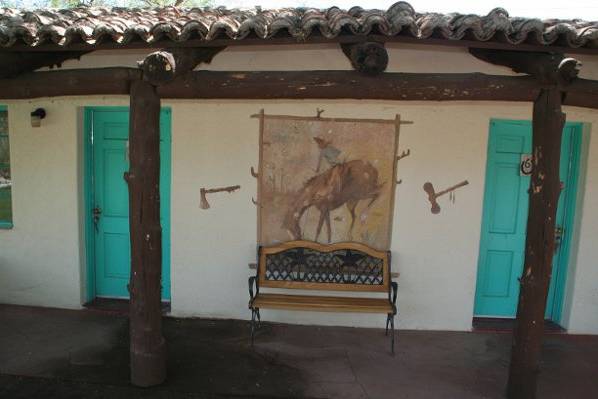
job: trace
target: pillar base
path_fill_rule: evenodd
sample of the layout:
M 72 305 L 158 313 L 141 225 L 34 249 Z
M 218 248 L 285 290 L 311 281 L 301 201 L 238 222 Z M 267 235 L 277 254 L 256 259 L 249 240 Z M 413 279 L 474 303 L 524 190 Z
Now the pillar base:
M 130 351 L 131 381 L 132 385 L 140 387 L 149 387 L 158 385 L 164 382 L 166 378 L 166 348 L 165 341 L 163 338 L 161 343 L 153 353 Z

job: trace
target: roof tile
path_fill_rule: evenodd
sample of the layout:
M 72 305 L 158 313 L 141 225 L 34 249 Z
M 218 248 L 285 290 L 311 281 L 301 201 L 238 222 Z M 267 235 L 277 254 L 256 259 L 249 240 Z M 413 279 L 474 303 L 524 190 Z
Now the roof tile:
M 342 34 L 363 35 L 378 33 L 388 36 L 405 35 L 420 39 L 432 37 L 453 40 L 502 41 L 516 45 L 525 42 L 547 45 L 598 48 L 598 23 L 578 20 L 545 20 L 522 18 L 512 18 L 503 8 L 496 8 L 487 15 L 460 14 L 418 13 L 406 1 L 393 4 L 388 10 L 365 10 L 359 7 L 344 10 L 334 7 L 324 10 L 309 8 L 286 8 L 270 10 L 254 9 L 198 8 L 185 9 L 172 7 L 156 9 L 98 8 L 78 8 L 66 10 L 44 9 L 32 11 L 5 8 L 0 10 L 0 46 L 8 47 L 23 43 L 29 46 L 52 44 L 62 46 L 82 42 L 92 45 L 108 42 L 123 44 L 140 41 L 150 44 L 155 41 L 167 39 L 178 42 L 197 38 L 208 41 L 224 37 L 233 40 L 242 40 L 250 35 L 265 39 L 284 33 L 300 41 L 317 34 L 332 39 Z

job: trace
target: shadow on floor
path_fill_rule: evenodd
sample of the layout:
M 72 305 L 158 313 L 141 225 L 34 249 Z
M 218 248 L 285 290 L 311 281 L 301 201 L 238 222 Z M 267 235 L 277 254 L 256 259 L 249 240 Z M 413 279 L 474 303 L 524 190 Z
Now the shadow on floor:
M 0 397 L 21 398 L 121 398 L 370 398 L 374 399 L 427 398 L 503 398 L 510 348 L 510 334 L 452 332 L 398 331 L 396 356 L 390 356 L 388 339 L 380 329 L 372 329 L 264 324 L 257 334 L 254 349 L 249 346 L 248 324 L 243 321 L 164 318 L 164 334 L 168 343 L 168 381 L 160 387 L 149 389 L 132 388 L 128 382 L 128 321 L 125 316 L 86 310 L 74 311 L 0 305 Z M 581 398 L 598 397 L 598 337 L 562 335 L 548 335 L 544 346 L 538 398 Z

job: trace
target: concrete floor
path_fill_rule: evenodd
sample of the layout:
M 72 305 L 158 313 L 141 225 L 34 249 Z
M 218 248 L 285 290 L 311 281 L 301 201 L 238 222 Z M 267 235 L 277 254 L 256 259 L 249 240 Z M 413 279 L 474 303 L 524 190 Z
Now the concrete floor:
M 127 317 L 87 310 L 73 311 L 0 305 L 0 397 L 14 398 L 343 398 L 399 399 L 404 398 L 503 398 L 509 356 L 510 334 L 412 331 L 398 331 L 396 357 L 389 356 L 389 342 L 381 329 L 368 329 L 264 324 L 256 337 L 255 351 L 248 346 L 248 325 L 244 321 L 183 319 L 165 318 L 163 327 L 169 350 L 168 379 L 164 385 L 150 389 L 132 388 L 128 383 L 128 356 Z M 539 382 L 539 398 L 598 398 L 598 337 L 555 335 L 546 336 Z M 267 311 L 261 315 L 267 320 Z

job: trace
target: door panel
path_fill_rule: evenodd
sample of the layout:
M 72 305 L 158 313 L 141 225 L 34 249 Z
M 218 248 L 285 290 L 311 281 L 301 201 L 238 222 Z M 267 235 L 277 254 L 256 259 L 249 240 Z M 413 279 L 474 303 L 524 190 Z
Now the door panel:
M 475 308 L 476 315 L 509 317 L 514 315 L 518 297 L 518 278 L 521 274 L 523 261 L 527 215 L 527 194 L 530 178 L 526 176 L 520 176 L 520 164 L 521 154 L 531 152 L 531 137 L 528 126 L 517 123 L 497 123 L 492 121 L 489 142 L 482 235 Z
M 511 279 L 513 272 L 514 259 L 513 258 L 513 251 L 502 251 L 490 250 L 487 252 L 486 265 L 487 270 L 484 277 L 483 290 L 484 294 L 489 297 L 509 297 L 512 287 L 511 283 Z
M 520 175 L 521 155 L 532 153 L 532 127 L 529 121 L 503 121 L 493 120 L 490 126 L 482 227 L 474 314 L 478 316 L 495 317 L 515 317 L 519 292 L 519 279 L 522 272 L 525 252 L 525 238 L 528 210 L 530 177 Z M 576 127 L 567 124 L 563 132 L 560 175 L 565 187 L 559 199 L 557 215 L 557 226 L 564 226 L 570 200 L 574 197 L 575 185 L 570 183 L 575 170 L 572 161 Z M 560 246 L 555 254 L 553 271 L 547 303 L 546 318 L 560 317 L 560 306 L 567 257 L 560 254 L 567 248 Z
M 518 214 L 521 193 L 519 181 L 519 162 L 513 159 L 513 162 L 497 162 L 492 177 L 492 186 L 502 188 L 493 190 L 493 196 L 489 215 L 490 219 L 489 233 L 513 234 L 517 233 L 519 219 Z
M 129 168 L 128 149 L 129 117 L 127 108 L 100 108 L 93 108 L 88 114 L 91 118 L 92 150 L 93 158 L 90 178 L 92 187 L 91 214 L 97 209 L 94 225 L 93 241 L 95 270 L 95 295 L 102 297 L 129 297 L 127 286 L 129 282 L 130 270 L 129 206 L 128 195 L 128 188 L 123 176 Z M 170 111 L 161 111 L 161 183 L 160 187 L 161 203 L 161 221 L 163 229 L 163 288 L 162 295 L 163 299 L 170 299 L 170 280 L 169 271 L 170 249 L 169 241 L 170 151 Z

